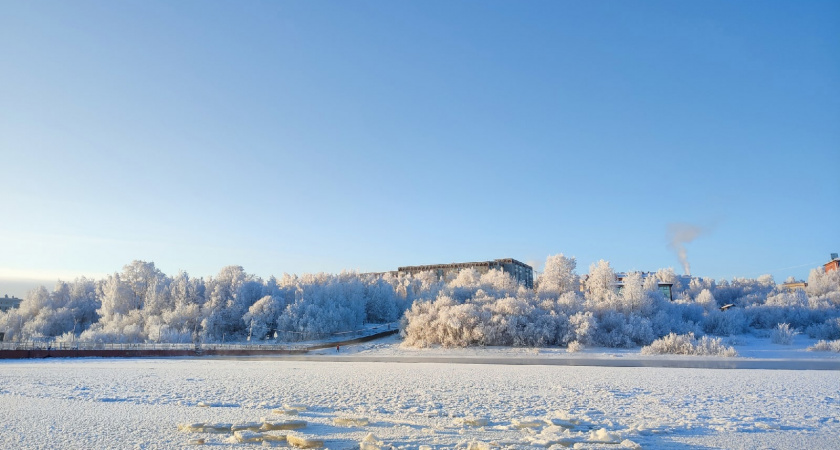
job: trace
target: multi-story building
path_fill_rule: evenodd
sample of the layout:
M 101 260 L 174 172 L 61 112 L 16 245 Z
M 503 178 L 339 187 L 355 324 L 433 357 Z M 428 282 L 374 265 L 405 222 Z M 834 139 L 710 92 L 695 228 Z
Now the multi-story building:
M 840 257 L 838 257 L 838 253 L 831 253 L 831 259 L 828 263 L 824 264 L 824 268 L 825 272 L 828 272 L 834 270 L 840 270 Z
M 406 274 L 415 274 L 430 271 L 436 273 L 440 279 L 445 278 L 448 274 L 455 273 L 463 269 L 471 268 L 482 274 L 486 273 L 490 270 L 494 269 L 498 269 L 509 275 L 515 280 L 527 288 L 533 288 L 534 279 L 533 274 L 533 269 L 531 266 L 511 258 L 497 259 L 490 261 L 455 263 L 399 267 L 397 271 L 397 275 Z
M 0 299 L 0 311 L 9 311 L 10 309 L 14 309 L 19 307 L 22 300 L 18 298 L 14 297 L 10 297 L 6 295 Z
M 672 301 L 673 299 L 673 294 L 672 289 L 674 284 L 660 281 L 657 281 L 658 288 L 665 298 Z M 615 284 L 616 290 L 620 293 L 623 288 L 624 284 L 624 278 L 628 275 L 625 273 L 616 273 L 616 280 Z M 650 272 L 643 272 L 642 275 L 643 279 L 650 277 L 655 277 L 655 274 Z

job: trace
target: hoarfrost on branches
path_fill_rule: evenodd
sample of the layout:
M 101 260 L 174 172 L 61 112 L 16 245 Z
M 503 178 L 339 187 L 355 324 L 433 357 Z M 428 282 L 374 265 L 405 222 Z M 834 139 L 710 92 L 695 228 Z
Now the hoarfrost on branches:
M 480 271 L 467 269 L 440 277 L 435 271 L 415 274 L 358 274 L 353 272 L 289 275 L 265 280 L 248 273 L 240 266 L 226 266 L 215 277 L 195 278 L 183 271 L 171 277 L 159 271 L 152 262 L 134 261 L 100 281 L 80 278 L 70 282 L 60 281 L 52 291 L 42 287 L 29 291 L 18 308 L 0 314 L 0 328 L 7 341 L 53 338 L 66 343 L 76 339 L 103 342 L 211 342 L 264 339 L 276 335 L 285 340 L 309 339 L 358 329 L 366 324 L 400 321 L 404 345 L 420 347 L 438 345 L 450 347 L 491 345 L 510 346 L 571 346 L 572 350 L 585 346 L 632 347 L 650 345 L 667 336 L 699 336 L 699 344 L 712 345 L 702 334 L 730 337 L 756 328 L 775 335 L 781 343 L 801 331 L 816 339 L 840 340 L 840 271 L 812 270 L 805 290 L 788 291 L 768 276 L 751 279 L 716 280 L 676 275 L 672 268 L 646 274 L 630 272 L 619 282 L 610 263 L 602 259 L 581 276 L 576 273 L 576 259 L 559 254 L 548 257 L 533 289 L 527 289 L 501 270 Z M 670 284 L 673 301 L 664 297 L 658 284 Z

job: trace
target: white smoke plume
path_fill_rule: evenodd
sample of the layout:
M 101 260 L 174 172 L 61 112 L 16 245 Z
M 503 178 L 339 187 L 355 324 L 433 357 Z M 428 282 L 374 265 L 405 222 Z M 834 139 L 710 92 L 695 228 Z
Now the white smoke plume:
M 686 244 L 691 242 L 698 237 L 704 234 L 708 231 L 706 228 L 686 223 L 673 223 L 668 226 L 669 247 L 675 251 L 684 269 L 685 275 L 690 275 L 690 265 L 687 258 Z

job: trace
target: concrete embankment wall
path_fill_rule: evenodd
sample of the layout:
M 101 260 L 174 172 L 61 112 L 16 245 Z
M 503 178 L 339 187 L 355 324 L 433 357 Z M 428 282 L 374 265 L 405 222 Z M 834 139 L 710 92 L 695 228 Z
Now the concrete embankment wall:
M 211 349 L 189 350 L 156 350 L 146 349 L 106 350 L 0 350 L 0 359 L 33 359 L 54 357 L 59 358 L 92 357 L 117 358 L 132 357 L 184 357 L 207 356 L 239 356 L 262 355 L 294 355 L 305 354 L 308 350 L 284 350 L 236 349 Z
M 251 348 L 215 348 L 211 345 L 197 349 L 105 349 L 98 350 L 94 349 L 42 349 L 20 350 L 0 350 L 0 359 L 32 359 L 56 357 L 61 358 L 90 357 L 118 358 L 129 357 L 185 357 L 208 356 L 248 356 L 271 355 L 300 355 L 312 350 L 348 345 L 366 342 L 395 334 L 399 330 L 391 330 L 359 338 L 313 345 L 298 349 L 261 349 L 257 347 Z

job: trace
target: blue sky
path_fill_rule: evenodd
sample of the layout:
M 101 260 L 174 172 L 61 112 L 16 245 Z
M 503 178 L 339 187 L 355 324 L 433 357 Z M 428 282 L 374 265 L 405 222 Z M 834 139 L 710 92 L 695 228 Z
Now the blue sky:
M 668 242 L 669 224 L 685 222 L 705 231 L 686 247 L 693 275 L 726 278 L 773 274 L 778 282 L 791 275 L 802 278 L 840 248 L 840 2 L 493 2 L 5 2 L 0 5 L 0 215 L 0 292 L 23 295 L 25 280 L 102 276 L 135 259 L 154 261 L 164 272 L 208 276 L 233 263 L 261 276 L 348 269 L 377 272 L 407 265 L 513 257 L 537 265 L 556 252 L 577 257 L 580 273 L 602 258 L 619 270 L 683 269 Z

